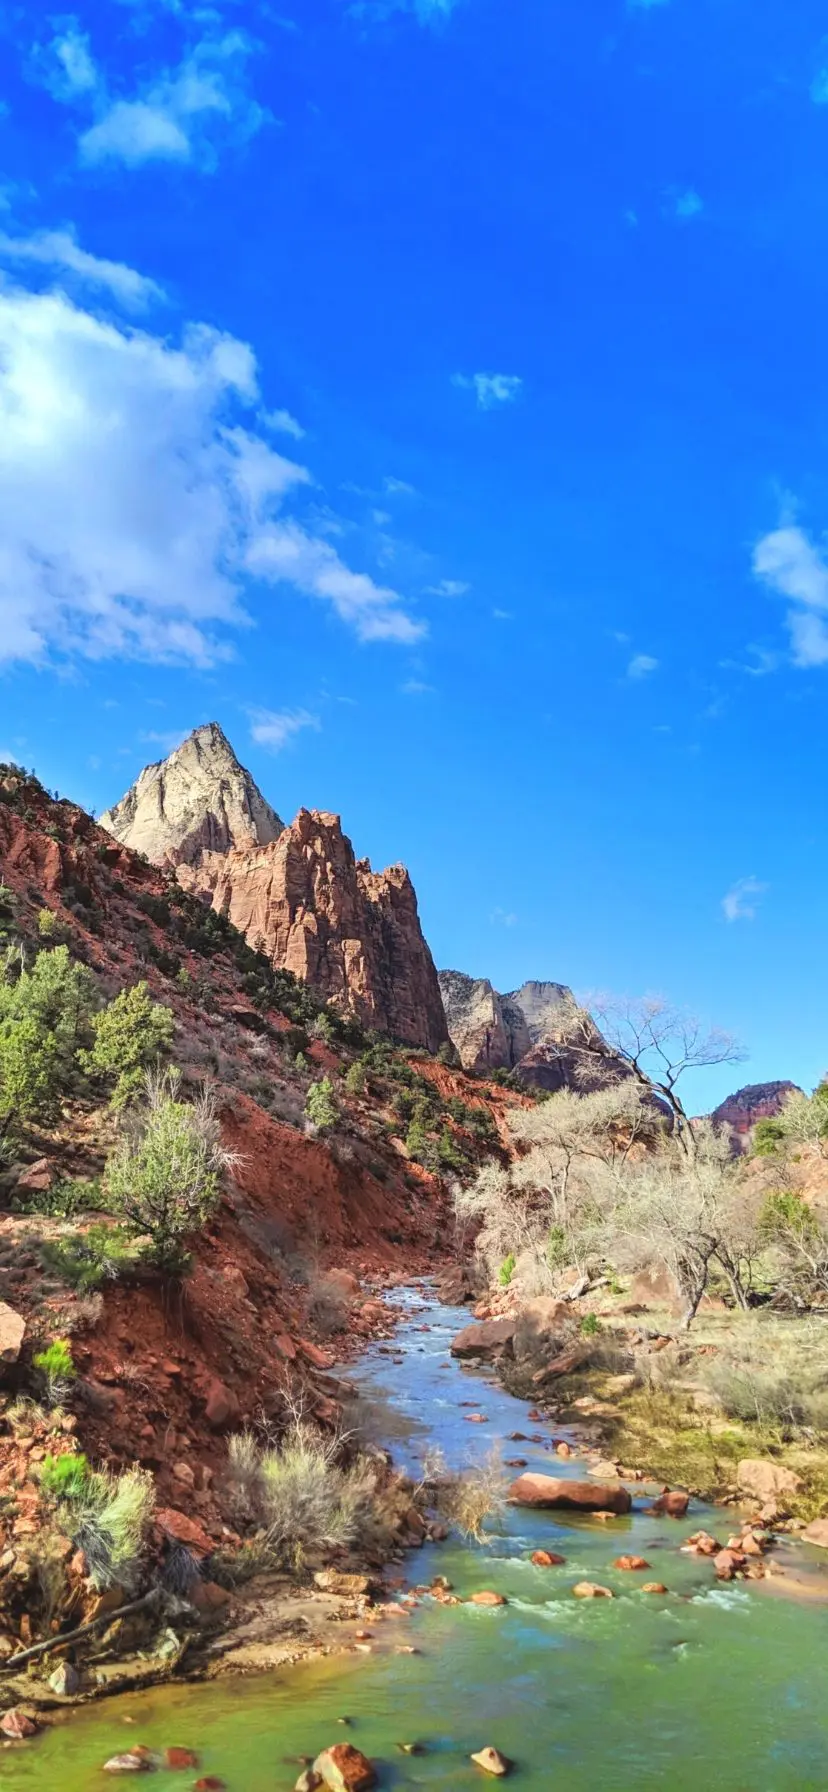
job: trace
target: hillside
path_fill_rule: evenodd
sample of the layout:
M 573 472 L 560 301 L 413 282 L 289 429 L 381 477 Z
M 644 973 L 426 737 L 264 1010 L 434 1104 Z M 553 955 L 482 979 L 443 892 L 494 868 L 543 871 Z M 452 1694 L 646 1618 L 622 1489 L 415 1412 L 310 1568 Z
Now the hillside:
M 180 1069 L 187 1101 L 207 1082 L 212 1091 L 224 1146 L 237 1153 L 214 1210 L 186 1241 L 191 1260 L 183 1277 L 155 1273 L 139 1255 L 119 1258 L 109 1242 L 116 1229 L 101 1195 L 101 1176 L 130 1119 L 112 1108 L 112 1082 L 73 1066 L 52 1114 L 1 1125 L 0 1308 L 6 1399 L 37 1396 L 35 1356 L 56 1339 L 69 1339 L 73 1364 L 68 1432 L 91 1461 L 118 1471 L 137 1465 L 152 1474 L 158 1508 L 194 1519 L 213 1547 L 235 1529 L 223 1484 L 221 1432 L 265 1421 L 278 1427 L 295 1404 L 321 1424 L 337 1423 L 342 1393 L 332 1363 L 385 1322 L 371 1282 L 380 1273 L 434 1269 L 452 1247 L 446 1177 L 471 1170 L 500 1146 L 506 1112 L 522 1098 L 369 1035 L 251 948 L 231 923 L 110 835 L 71 802 L 55 800 L 30 776 L 4 766 L 0 770 L 0 932 L 5 943 L 7 988 L 25 971 L 68 950 L 68 964 L 85 967 L 95 1008 L 142 983 L 154 1008 L 169 1016 L 169 1059 Z M 37 1525 L 39 1439 L 21 1450 L 19 1427 L 8 1421 L 0 1445 L 0 1484 L 14 1494 L 0 1537 L 13 1547 Z M 315 1124 L 305 1112 L 318 1090 L 327 1090 Z

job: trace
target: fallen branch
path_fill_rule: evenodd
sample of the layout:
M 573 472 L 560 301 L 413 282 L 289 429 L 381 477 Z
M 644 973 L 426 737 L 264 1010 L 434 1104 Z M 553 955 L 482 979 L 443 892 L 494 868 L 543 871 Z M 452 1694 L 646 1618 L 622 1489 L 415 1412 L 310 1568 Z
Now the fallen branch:
M 112 1622 L 146 1608 L 159 1599 L 160 1589 L 155 1588 L 138 1599 L 118 1608 L 104 1612 L 72 1631 L 51 1637 L 34 1645 L 19 1653 L 0 1665 L 0 1673 L 7 1673 L 31 1659 L 47 1652 L 65 1648 L 96 1630 L 103 1623 Z

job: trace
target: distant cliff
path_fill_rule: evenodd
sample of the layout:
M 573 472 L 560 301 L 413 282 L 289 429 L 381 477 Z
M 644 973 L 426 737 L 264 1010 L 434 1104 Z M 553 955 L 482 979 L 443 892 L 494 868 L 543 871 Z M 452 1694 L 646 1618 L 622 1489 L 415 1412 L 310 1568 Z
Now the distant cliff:
M 498 993 L 487 979 L 475 979 L 459 971 L 440 971 L 439 980 L 449 1033 L 465 1069 L 515 1071 L 523 1080 L 553 1092 L 565 1087 L 588 1089 L 599 1079 L 594 1065 L 573 1049 L 576 1030 L 581 1043 L 591 1035 L 601 1037 L 590 1018 L 578 1005 L 569 987 L 551 981 L 529 981 L 508 994 Z M 619 1079 L 629 1074 L 619 1058 L 616 1065 Z
M 745 1086 L 726 1098 L 714 1111 L 711 1117 L 714 1123 L 728 1126 L 741 1138 L 745 1138 L 759 1119 L 777 1116 L 789 1094 L 801 1092 L 792 1081 L 780 1080 Z

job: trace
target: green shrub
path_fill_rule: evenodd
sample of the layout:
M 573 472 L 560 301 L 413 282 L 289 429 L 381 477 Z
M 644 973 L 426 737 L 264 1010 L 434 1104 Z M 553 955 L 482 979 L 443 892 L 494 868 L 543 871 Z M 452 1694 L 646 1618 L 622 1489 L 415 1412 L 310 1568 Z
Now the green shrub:
M 41 1464 L 39 1478 L 41 1489 L 47 1497 L 59 1501 L 71 1501 L 81 1498 L 88 1486 L 90 1473 L 88 1461 L 84 1453 L 75 1454 L 47 1455 Z
M 66 944 L 39 953 L 30 967 L 20 968 L 20 960 L 8 954 L 0 976 L 0 1134 L 13 1122 L 54 1118 L 61 1099 L 71 1089 L 79 1055 L 89 1037 L 95 990 L 89 969 L 71 960 Z
M 412 1118 L 407 1130 L 405 1142 L 407 1151 L 410 1158 L 424 1165 L 430 1160 L 432 1153 L 432 1145 L 422 1120 L 418 1118 Z
M 28 1212 L 56 1218 L 70 1219 L 80 1213 L 98 1209 L 101 1204 L 100 1186 L 98 1180 L 67 1179 L 58 1180 L 47 1189 L 30 1191 L 23 1197 L 14 1196 L 11 1204 L 14 1210 Z
M 598 1335 L 602 1332 L 602 1328 L 599 1318 L 593 1313 L 588 1313 L 580 1319 L 579 1330 L 582 1336 L 587 1337 L 594 1337 Z
M 344 1079 L 346 1091 L 352 1096 L 359 1097 L 365 1094 L 367 1083 L 367 1074 L 364 1062 L 360 1059 L 356 1059 L 349 1068 Z
M 785 1138 L 785 1129 L 775 1117 L 765 1117 L 756 1122 L 752 1135 L 752 1151 L 755 1156 L 766 1156 L 777 1155 Z
M 498 1272 L 498 1279 L 501 1286 L 506 1287 L 510 1285 L 516 1265 L 516 1258 L 514 1254 L 510 1252 L 503 1261 Z
M 311 1085 L 308 1090 L 305 1105 L 305 1115 L 322 1132 L 333 1130 L 339 1119 L 339 1109 L 331 1080 L 327 1075 Z
M 323 1011 L 314 1020 L 310 1030 L 313 1037 L 321 1042 L 329 1045 L 333 1043 L 336 1037 L 335 1030 L 330 1016 Z
M 168 1272 L 179 1272 L 187 1266 L 185 1239 L 205 1225 L 219 1204 L 222 1172 L 236 1160 L 223 1146 L 213 1097 L 206 1089 L 194 1104 L 179 1101 L 180 1073 L 168 1070 L 163 1076 L 146 1075 L 146 1106 L 105 1166 L 104 1185 L 113 1210 L 121 1215 L 136 1234 L 150 1238 L 147 1259 Z
M 42 1378 L 46 1400 L 49 1407 L 59 1406 L 65 1400 L 72 1382 L 76 1377 L 76 1371 L 69 1342 L 65 1339 L 55 1338 L 45 1349 L 33 1355 L 33 1365 Z
M 130 1233 L 125 1227 L 99 1222 L 64 1239 L 45 1241 L 40 1245 L 40 1253 L 45 1267 L 82 1294 L 93 1292 L 134 1268 L 140 1260 Z
M 47 907 L 43 907 L 38 911 L 37 924 L 39 937 L 44 941 L 48 941 L 56 945 L 63 942 L 66 937 L 66 929 L 64 924 L 56 913 Z
M 441 1168 L 451 1169 L 457 1172 L 461 1172 L 469 1169 L 469 1160 L 465 1154 L 458 1145 L 454 1136 L 448 1127 L 444 1127 L 441 1132 L 437 1144 L 437 1160 Z
M 71 1506 L 71 1534 L 75 1545 L 83 1550 L 87 1560 L 89 1577 L 98 1593 L 116 1585 L 132 1593 L 140 1580 L 155 1503 L 154 1481 L 150 1471 L 134 1467 L 120 1474 L 103 1471 L 91 1472 L 80 1498 L 73 1499 Z
M 174 1032 L 174 1019 L 170 1010 L 152 999 L 148 984 L 143 980 L 130 988 L 122 990 L 114 1000 L 93 1018 L 94 1045 L 84 1058 L 87 1069 L 106 1078 L 114 1078 L 113 1107 L 122 1107 L 143 1089 L 145 1071 L 169 1050 Z

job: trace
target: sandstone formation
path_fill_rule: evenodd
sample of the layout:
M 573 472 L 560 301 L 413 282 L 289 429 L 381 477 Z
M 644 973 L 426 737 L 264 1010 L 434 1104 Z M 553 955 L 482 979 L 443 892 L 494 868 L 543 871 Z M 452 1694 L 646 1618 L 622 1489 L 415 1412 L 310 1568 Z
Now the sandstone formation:
M 265 952 L 272 962 L 310 985 L 317 994 L 368 1027 L 435 1052 L 448 1037 L 434 964 L 420 925 L 415 892 L 408 872 L 401 864 L 375 874 L 366 860 L 358 860 L 337 816 L 303 809 L 278 839 L 256 850 L 204 855 L 199 870 L 181 874 L 188 887 L 209 891 L 213 907 L 227 916 L 252 944 Z
M 166 760 L 148 765 L 125 796 L 100 818 L 100 825 L 122 842 L 157 865 L 200 864 L 204 852 L 227 853 L 230 849 L 264 847 L 281 834 L 284 824 L 261 794 L 250 774 L 242 767 L 218 723 L 208 723 L 196 729 Z
M 502 1069 L 516 1072 L 524 1080 L 555 1093 L 566 1086 L 587 1090 L 606 1078 L 602 1066 L 600 1078 L 589 1059 L 574 1049 L 576 1042 L 602 1041 L 591 1017 L 580 1008 L 568 986 L 548 981 L 529 981 L 506 995 L 498 993 L 487 979 L 475 979 L 461 972 L 448 970 L 438 973 L 448 1031 L 464 1068 L 491 1071 Z M 628 1074 L 620 1059 L 610 1059 L 619 1078 Z
M 375 873 L 366 859 L 358 860 L 337 815 L 301 809 L 291 827 L 284 826 L 238 761 L 217 723 L 196 730 L 163 764 L 148 767 L 122 801 L 102 818 L 102 824 L 122 842 L 145 853 L 155 864 L 174 866 L 181 883 L 230 919 L 256 948 L 349 1016 L 400 1041 L 436 1052 L 448 1037 L 436 971 L 420 925 L 415 892 L 407 870 L 399 864 Z
M 778 1115 L 790 1093 L 802 1093 L 792 1081 L 779 1080 L 745 1086 L 726 1098 L 713 1112 L 711 1117 L 714 1123 L 729 1126 L 736 1137 L 736 1142 L 741 1148 L 755 1123 L 762 1118 L 772 1118 Z

